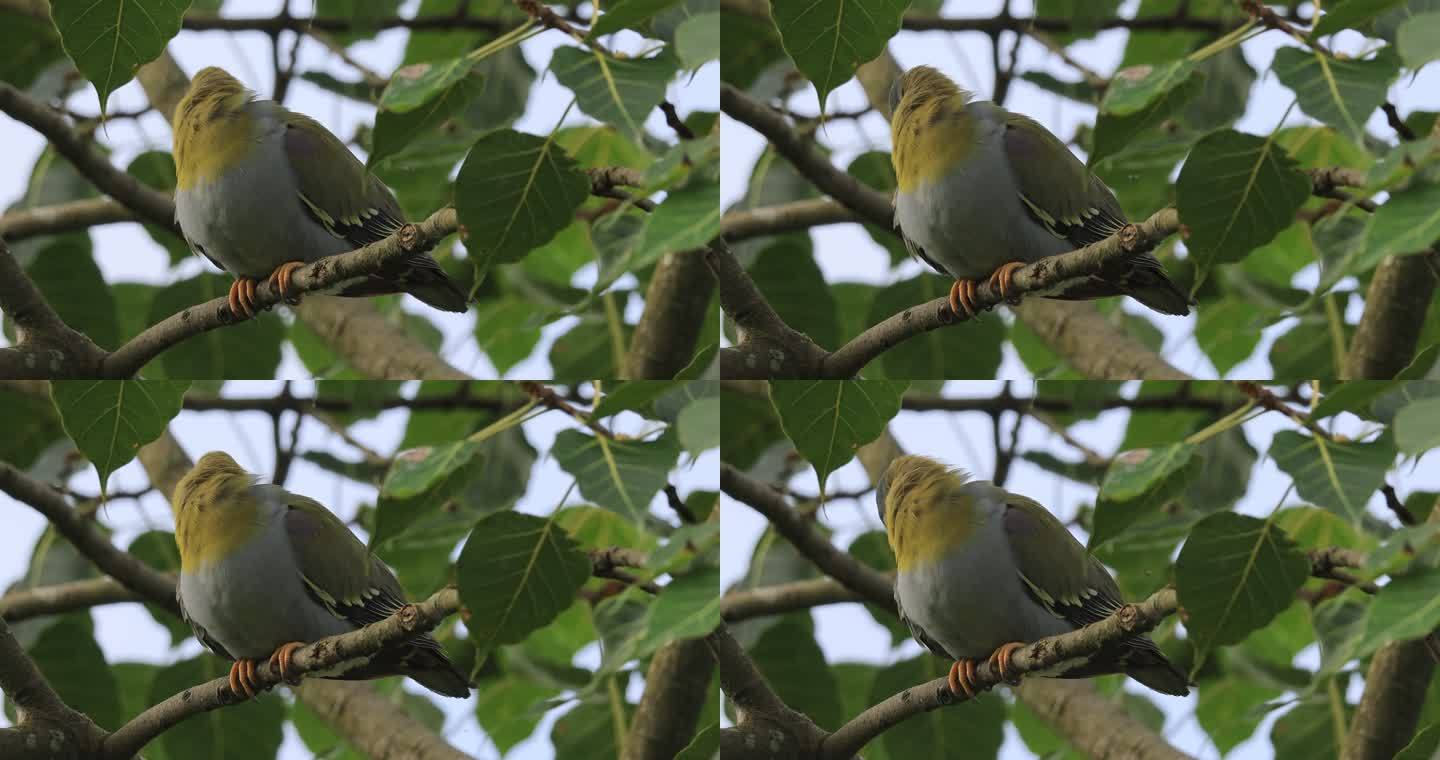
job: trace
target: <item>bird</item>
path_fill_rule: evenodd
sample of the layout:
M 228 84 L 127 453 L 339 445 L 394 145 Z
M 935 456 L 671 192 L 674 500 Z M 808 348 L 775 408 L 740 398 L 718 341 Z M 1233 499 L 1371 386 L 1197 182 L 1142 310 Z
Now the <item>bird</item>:
M 262 484 L 224 451 L 211 451 L 202 456 L 177 485 L 171 497 L 181 564 L 176 600 L 197 639 L 211 651 L 234 661 L 229 674 L 230 690 L 251 699 L 259 692 L 253 678 L 258 661 L 266 657 L 290 683 L 293 652 L 304 644 L 380 621 L 406 606 L 404 591 L 394 575 L 325 505 L 272 484 Z M 359 663 L 345 663 L 319 676 L 351 680 L 405 674 L 440 695 L 463 698 L 470 694 L 470 680 L 453 665 L 436 639 L 426 634 L 388 648 Z
M 1010 656 L 1025 643 L 1070 631 L 1104 619 L 1124 605 L 1117 584 L 1105 569 L 1042 504 L 984 481 L 972 481 L 966 473 L 925 456 L 905 455 L 893 460 L 877 483 L 875 500 L 898 566 L 894 591 L 901 618 L 916 640 L 931 653 L 954 661 L 947 680 L 954 695 L 975 696 L 974 674 L 977 661 L 986 658 L 1005 681 L 1011 681 Z M 1037 675 L 1073 679 L 1122 672 L 1153 690 L 1168 695 L 1187 696 L 1189 682 L 1148 637 L 1135 635 L 1123 639 L 1081 662 L 1067 661 Z
M 1126 217 L 1112 191 L 1040 123 L 988 101 L 972 101 L 972 95 L 932 66 L 911 67 L 894 82 L 890 92 L 892 159 L 897 181 L 894 220 L 910 253 L 937 271 L 955 278 L 948 297 L 953 314 L 974 317 L 976 280 L 987 277 L 1010 304 L 1013 272 L 1025 265 L 1105 239 L 1127 225 Z M 1114 261 L 1098 274 L 1069 279 L 1035 295 L 1071 300 L 1128 295 L 1155 311 L 1170 315 L 1187 315 L 1192 301 L 1174 285 L 1155 256 L 1142 252 Z
M 379 241 L 405 226 L 404 214 L 392 192 L 332 133 L 315 120 L 257 96 L 221 67 L 207 67 L 198 72 L 174 112 L 174 155 L 177 170 L 176 219 L 190 248 L 236 278 L 226 297 L 232 314 L 246 318 L 255 316 L 255 286 L 267 277 L 287 301 L 294 302 L 291 274 L 305 264 Z M 449 312 L 465 312 L 470 299 L 448 277 L 435 259 L 423 252 L 393 261 L 379 272 L 340 283 L 329 292 L 352 297 L 407 292 L 432 307 Z

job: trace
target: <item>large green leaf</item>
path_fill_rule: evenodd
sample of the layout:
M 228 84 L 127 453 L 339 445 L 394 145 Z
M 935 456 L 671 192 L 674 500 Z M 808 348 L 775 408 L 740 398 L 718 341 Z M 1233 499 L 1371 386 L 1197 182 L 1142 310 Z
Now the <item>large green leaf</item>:
M 1294 479 L 1297 493 L 1306 500 L 1331 510 L 1352 521 L 1359 521 L 1366 503 L 1382 484 L 1385 474 L 1393 463 L 1396 452 L 1393 444 L 1387 437 L 1368 443 L 1327 441 L 1317 437 L 1308 437 L 1293 431 L 1281 431 L 1274 436 L 1269 453 L 1279 467 Z
M 1119 535 L 1146 513 L 1157 510 L 1180 492 L 1198 469 L 1192 459 L 1196 446 L 1182 442 L 1161 447 L 1125 452 L 1114 459 L 1101 484 L 1090 543 L 1092 549 Z
M 1181 605 L 1190 613 L 1186 626 L 1202 660 L 1215 646 L 1237 643 L 1253 631 L 1262 628 L 1291 604 L 1295 593 L 1309 576 L 1310 564 L 1304 553 L 1271 521 L 1230 512 L 1218 512 L 1203 519 L 1194 527 L 1176 562 L 1176 584 Z
M 432 82 L 426 90 L 402 95 L 395 93 L 401 72 L 413 71 L 417 67 L 440 67 L 448 64 L 417 64 L 401 68 L 389 83 L 376 116 L 368 164 L 372 167 L 387 157 L 398 153 L 418 137 L 441 126 L 443 122 L 453 117 L 485 92 L 484 76 L 469 66 L 454 69 L 459 75 Z
M 1137 66 L 1121 70 L 1114 78 L 1102 101 L 1100 111 L 1116 116 L 1127 116 L 1140 113 L 1150 107 L 1152 103 L 1187 83 L 1197 65 L 1186 57 L 1163 64 Z
M 286 333 L 285 324 L 277 315 L 262 315 L 257 318 L 195 335 L 161 353 L 157 359 L 165 377 L 179 379 L 273 379 L 280 362 Z M 172 283 L 155 293 L 149 309 L 149 323 L 154 324 L 201 303 L 226 295 L 233 280 L 228 276 L 204 273 Z M 156 360 L 147 366 L 153 371 Z
M 103 113 L 111 93 L 131 80 L 139 66 L 155 59 L 164 51 L 166 45 L 180 30 L 182 16 L 190 4 L 189 0 L 54 0 L 50 5 L 50 12 L 66 52 L 89 81 L 95 86 Z
M 850 461 L 859 447 L 875 439 L 900 409 L 902 395 L 908 387 L 909 381 L 863 381 L 841 380 L 813 381 L 787 380 L 770 382 L 770 397 L 787 435 L 804 458 L 814 466 L 822 495 L 829 474 Z
M 815 637 L 814 624 L 808 612 L 799 612 L 780 616 L 747 651 L 783 701 L 793 708 L 802 711 L 824 729 L 835 730 L 844 720 L 835 677 Z
M 551 61 L 551 69 L 559 82 L 574 92 L 580 109 L 590 116 L 614 126 L 627 136 L 637 141 L 643 140 L 645 120 L 664 98 L 666 88 L 677 71 L 677 60 L 666 53 L 650 58 L 620 59 L 592 50 L 567 46 L 556 48 Z
M 1365 121 L 1385 99 L 1388 87 L 1399 72 L 1399 60 L 1386 49 L 1369 60 L 1338 60 L 1316 51 L 1293 47 L 1284 47 L 1276 51 L 1273 67 L 1279 80 L 1295 92 L 1300 106 L 1306 113 L 1358 142 L 1363 142 Z
M 1367 220 L 1364 239 L 1364 251 L 1354 265 L 1357 274 L 1379 263 L 1382 258 L 1389 255 L 1421 253 L 1430 247 L 1440 236 L 1440 182 L 1434 183 L 1417 181 L 1409 187 L 1396 192 Z
M 590 559 L 552 519 L 507 511 L 490 515 L 477 522 L 457 561 L 457 574 L 461 598 L 469 612 L 467 627 L 482 660 L 498 645 L 518 642 L 531 632 L 546 625 L 573 604 L 576 593 L 592 573 Z
M 84 713 L 103 728 L 109 730 L 118 729 L 124 721 L 116 680 L 95 637 L 91 617 L 88 610 L 65 615 L 51 621 L 28 650 L 29 655 L 67 706 Z
M 47 301 L 68 325 L 84 333 L 100 346 L 108 350 L 118 349 L 120 336 L 116 301 L 93 256 L 90 238 L 87 233 L 70 233 L 39 240 L 43 246 L 25 268 L 26 273 L 45 296 Z
M 1272 138 L 1263 138 L 1223 129 L 1204 138 L 1192 150 L 1177 180 L 1177 207 L 1182 222 L 1191 230 L 1187 244 L 1199 255 L 1202 272 L 1219 263 L 1238 260 L 1292 224 L 1295 212 L 1310 194 L 1311 182 Z
M 1007 330 L 1003 321 L 998 319 L 977 319 L 919 334 L 882 352 L 878 368 L 873 362 L 867 370 L 867 375 L 894 379 L 993 378 L 999 369 Z M 912 278 L 889 285 L 876 292 L 869 311 L 868 324 L 876 324 L 910 308 L 917 308 L 933 299 L 945 296 L 948 292 L 949 280 L 924 272 Z
M 675 437 L 667 435 L 653 441 L 624 440 L 588 435 L 576 430 L 564 430 L 557 435 L 551 453 L 563 469 L 576 478 L 582 496 L 599 505 L 612 510 L 637 523 L 643 522 L 651 501 L 665 484 L 679 452 Z
M 220 709 L 198 713 L 174 725 L 158 736 L 155 745 L 171 760 L 203 757 L 212 760 L 253 760 L 258 757 L 274 757 L 279 751 L 286 711 L 286 703 L 279 698 L 250 700 Z M 212 679 L 225 676 L 229 668 L 229 663 L 207 652 L 194 659 L 185 660 L 166 666 L 156 673 L 149 692 L 149 704 L 156 704 Z
M 482 280 L 492 263 L 516 261 L 533 249 L 548 242 L 573 221 L 574 213 L 590 192 L 590 180 L 553 140 L 504 129 L 485 134 L 473 144 L 457 177 L 455 205 L 467 248 L 476 259 L 477 281 Z
M 87 381 L 51 381 L 51 396 L 66 432 L 96 468 L 103 495 L 110 474 L 133 459 L 139 447 L 156 439 L 164 432 L 168 424 L 179 412 L 190 381 L 121 381 L 117 380 Z
M 615 0 L 604 5 L 603 12 L 591 28 L 590 36 L 595 37 L 616 32 L 627 28 L 639 30 L 642 24 L 650 19 L 656 14 L 675 4 L 679 0 Z
M 858 67 L 879 55 L 888 41 L 899 31 L 901 18 L 910 0 L 774 0 L 771 4 L 771 13 L 785 49 L 800 71 L 815 85 L 822 111 L 829 93 L 851 78 Z
M 809 239 L 804 235 L 786 235 L 767 245 L 748 267 L 749 274 L 774 309 L 787 324 L 805 334 L 822 347 L 831 350 L 840 348 L 840 329 L 834 298 L 815 259 Z
M 1395 434 L 1396 444 L 1401 451 L 1410 455 L 1418 456 L 1440 445 L 1440 398 L 1428 398 L 1413 402 L 1405 406 L 1395 417 Z
M 1366 613 L 1363 632 L 1353 656 L 1363 657 L 1386 643 L 1422 638 L 1434 630 L 1440 623 L 1440 568 L 1417 568 L 1413 566 L 1411 571 L 1394 578 L 1383 587 Z

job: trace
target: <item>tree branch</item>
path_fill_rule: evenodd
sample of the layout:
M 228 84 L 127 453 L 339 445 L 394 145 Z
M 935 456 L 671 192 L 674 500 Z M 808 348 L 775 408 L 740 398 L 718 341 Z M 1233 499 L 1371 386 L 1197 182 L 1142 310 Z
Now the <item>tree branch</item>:
M 0 110 L 44 135 L 57 152 L 68 160 L 83 175 L 103 191 L 148 222 L 180 234 L 174 215 L 173 203 L 168 195 L 143 184 L 133 176 L 116 168 L 97 150 L 68 125 L 63 114 L 31 98 L 10 84 L 0 82 Z
M 645 305 L 629 346 L 622 375 L 629 379 L 670 379 L 687 366 L 694 356 L 715 286 L 715 279 L 705 262 L 702 251 L 678 251 L 664 254 L 656 266 L 645 295 Z
M 103 577 L 34 588 L 13 590 L 0 597 L 0 618 L 12 623 L 39 616 L 60 614 L 90 607 L 123 602 L 141 601 L 144 597 L 109 577 Z
M 1365 307 L 1345 360 L 1343 379 L 1391 379 L 1412 362 L 1437 285 L 1437 269 L 1440 265 L 1440 248 L 1433 248 L 1422 254 L 1387 256 L 1376 269 L 1366 294 Z
M 135 214 L 127 207 L 109 198 L 95 198 L 24 209 L 17 209 L 0 215 L 0 236 L 12 242 L 40 235 L 59 233 L 112 223 L 137 221 Z
M 17 708 L 16 726 L 9 728 L 0 728 L 0 755 L 11 760 L 59 760 L 63 758 L 90 758 L 105 732 L 86 716 L 72 709 L 62 701 L 12 634 L 4 619 L 0 619 L 0 690 Z
M 704 638 L 672 640 L 659 648 L 652 657 L 645 676 L 645 689 L 633 716 L 627 733 L 621 760 L 672 760 L 686 747 L 693 737 L 701 711 L 706 702 L 714 670 L 712 659 Z
M 859 222 L 863 221 L 854 211 L 831 199 L 819 198 L 748 209 L 728 211 L 721 218 L 721 235 L 731 243 L 750 238 L 808 229 L 812 227 L 833 224 Z

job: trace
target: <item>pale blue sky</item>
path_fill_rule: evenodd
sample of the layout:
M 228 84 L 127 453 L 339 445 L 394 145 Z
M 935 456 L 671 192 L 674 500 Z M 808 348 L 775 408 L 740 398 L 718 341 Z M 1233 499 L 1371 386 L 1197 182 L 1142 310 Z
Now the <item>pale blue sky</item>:
M 268 476 L 274 468 L 270 418 L 265 413 L 185 412 L 171 422 L 170 429 L 193 460 L 211 449 L 224 448 L 244 469 Z M 170 662 L 195 656 L 204 650 L 191 638 L 177 649 L 171 649 L 169 635 L 139 604 L 106 605 L 94 609 L 97 639 L 108 661 Z M 524 424 L 525 436 L 538 452 L 526 492 L 515 508 L 533 514 L 550 514 L 560 503 L 573 481 L 548 454 L 557 432 L 577 427 L 573 419 L 552 411 Z M 0 590 L 24 574 L 35 542 L 47 524 L 36 511 L 0 494 Z M 361 504 L 375 502 L 375 489 L 334 475 L 297 457 L 286 485 L 288 490 L 318 499 L 347 521 Z M 112 541 L 124 547 L 138 535 L 150 529 L 174 530 L 170 509 L 163 497 L 153 493 L 137 501 L 115 502 L 105 510 L 105 524 L 115 530 Z M 404 688 L 433 700 L 446 714 L 445 739 L 478 758 L 495 758 L 499 755 L 474 718 L 476 696 L 461 700 L 435 697 L 408 680 Z M 355 438 L 376 451 L 389 454 L 402 439 L 408 412 L 392 410 L 350 427 Z M 714 450 L 676 471 L 671 480 L 683 496 L 695 490 L 718 490 L 718 453 Z M 358 453 L 326 427 L 308 417 L 301 431 L 300 449 L 326 451 L 351 461 L 359 460 Z M 505 756 L 511 760 L 544 760 L 555 757 L 548 736 L 553 722 L 573 704 L 548 713 L 534 735 Z M 137 460 L 116 471 L 110 482 L 111 491 L 136 491 L 149 484 L 143 469 Z M 227 382 L 223 393 L 228 396 L 272 396 L 279 391 L 279 382 Z M 279 760 L 301 760 L 311 755 L 288 724 Z M 654 428 L 654 424 L 627 412 L 615 421 L 615 432 L 635 435 Z M 69 485 L 80 493 L 98 493 L 98 481 L 93 467 L 73 476 Z M 599 647 L 591 645 L 576 655 L 576 666 L 598 667 Z M 673 514 L 659 494 L 650 506 L 655 513 L 673 522 Z M 309 383 L 292 383 L 292 390 L 299 397 L 314 395 Z M 630 699 L 637 700 L 643 688 L 640 678 L 633 680 Z M 586 503 L 577 490 L 571 493 L 565 504 Z

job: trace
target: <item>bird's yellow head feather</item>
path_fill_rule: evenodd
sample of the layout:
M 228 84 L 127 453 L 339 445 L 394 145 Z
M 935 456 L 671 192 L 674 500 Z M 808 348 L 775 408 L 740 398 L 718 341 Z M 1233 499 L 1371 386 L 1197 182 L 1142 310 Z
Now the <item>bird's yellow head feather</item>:
M 245 115 L 243 108 L 256 96 L 230 74 L 220 67 L 207 67 L 196 74 L 186 94 L 177 105 L 173 120 L 174 152 L 177 168 L 177 184 L 180 189 L 188 189 L 202 181 L 212 179 L 244 158 L 251 148 L 253 120 Z
M 176 486 L 171 499 L 176 525 L 176 541 L 181 554 L 182 570 L 193 570 L 224 557 L 253 536 L 260 527 L 258 503 L 249 490 L 257 478 L 243 469 L 225 452 L 213 451 L 204 455 Z
M 959 87 L 943 73 L 929 66 L 917 66 L 903 73 L 892 86 L 890 101 L 891 112 L 892 158 L 900 191 L 909 192 L 919 185 L 937 178 L 954 165 L 966 159 L 975 148 L 976 130 L 965 109 L 972 94 Z
M 893 460 L 877 484 L 876 493 L 877 504 L 898 569 L 904 571 L 911 567 L 936 561 L 947 552 L 968 540 L 976 527 L 976 515 L 972 499 L 960 489 L 970 477 L 965 472 L 924 456 L 908 455 Z

